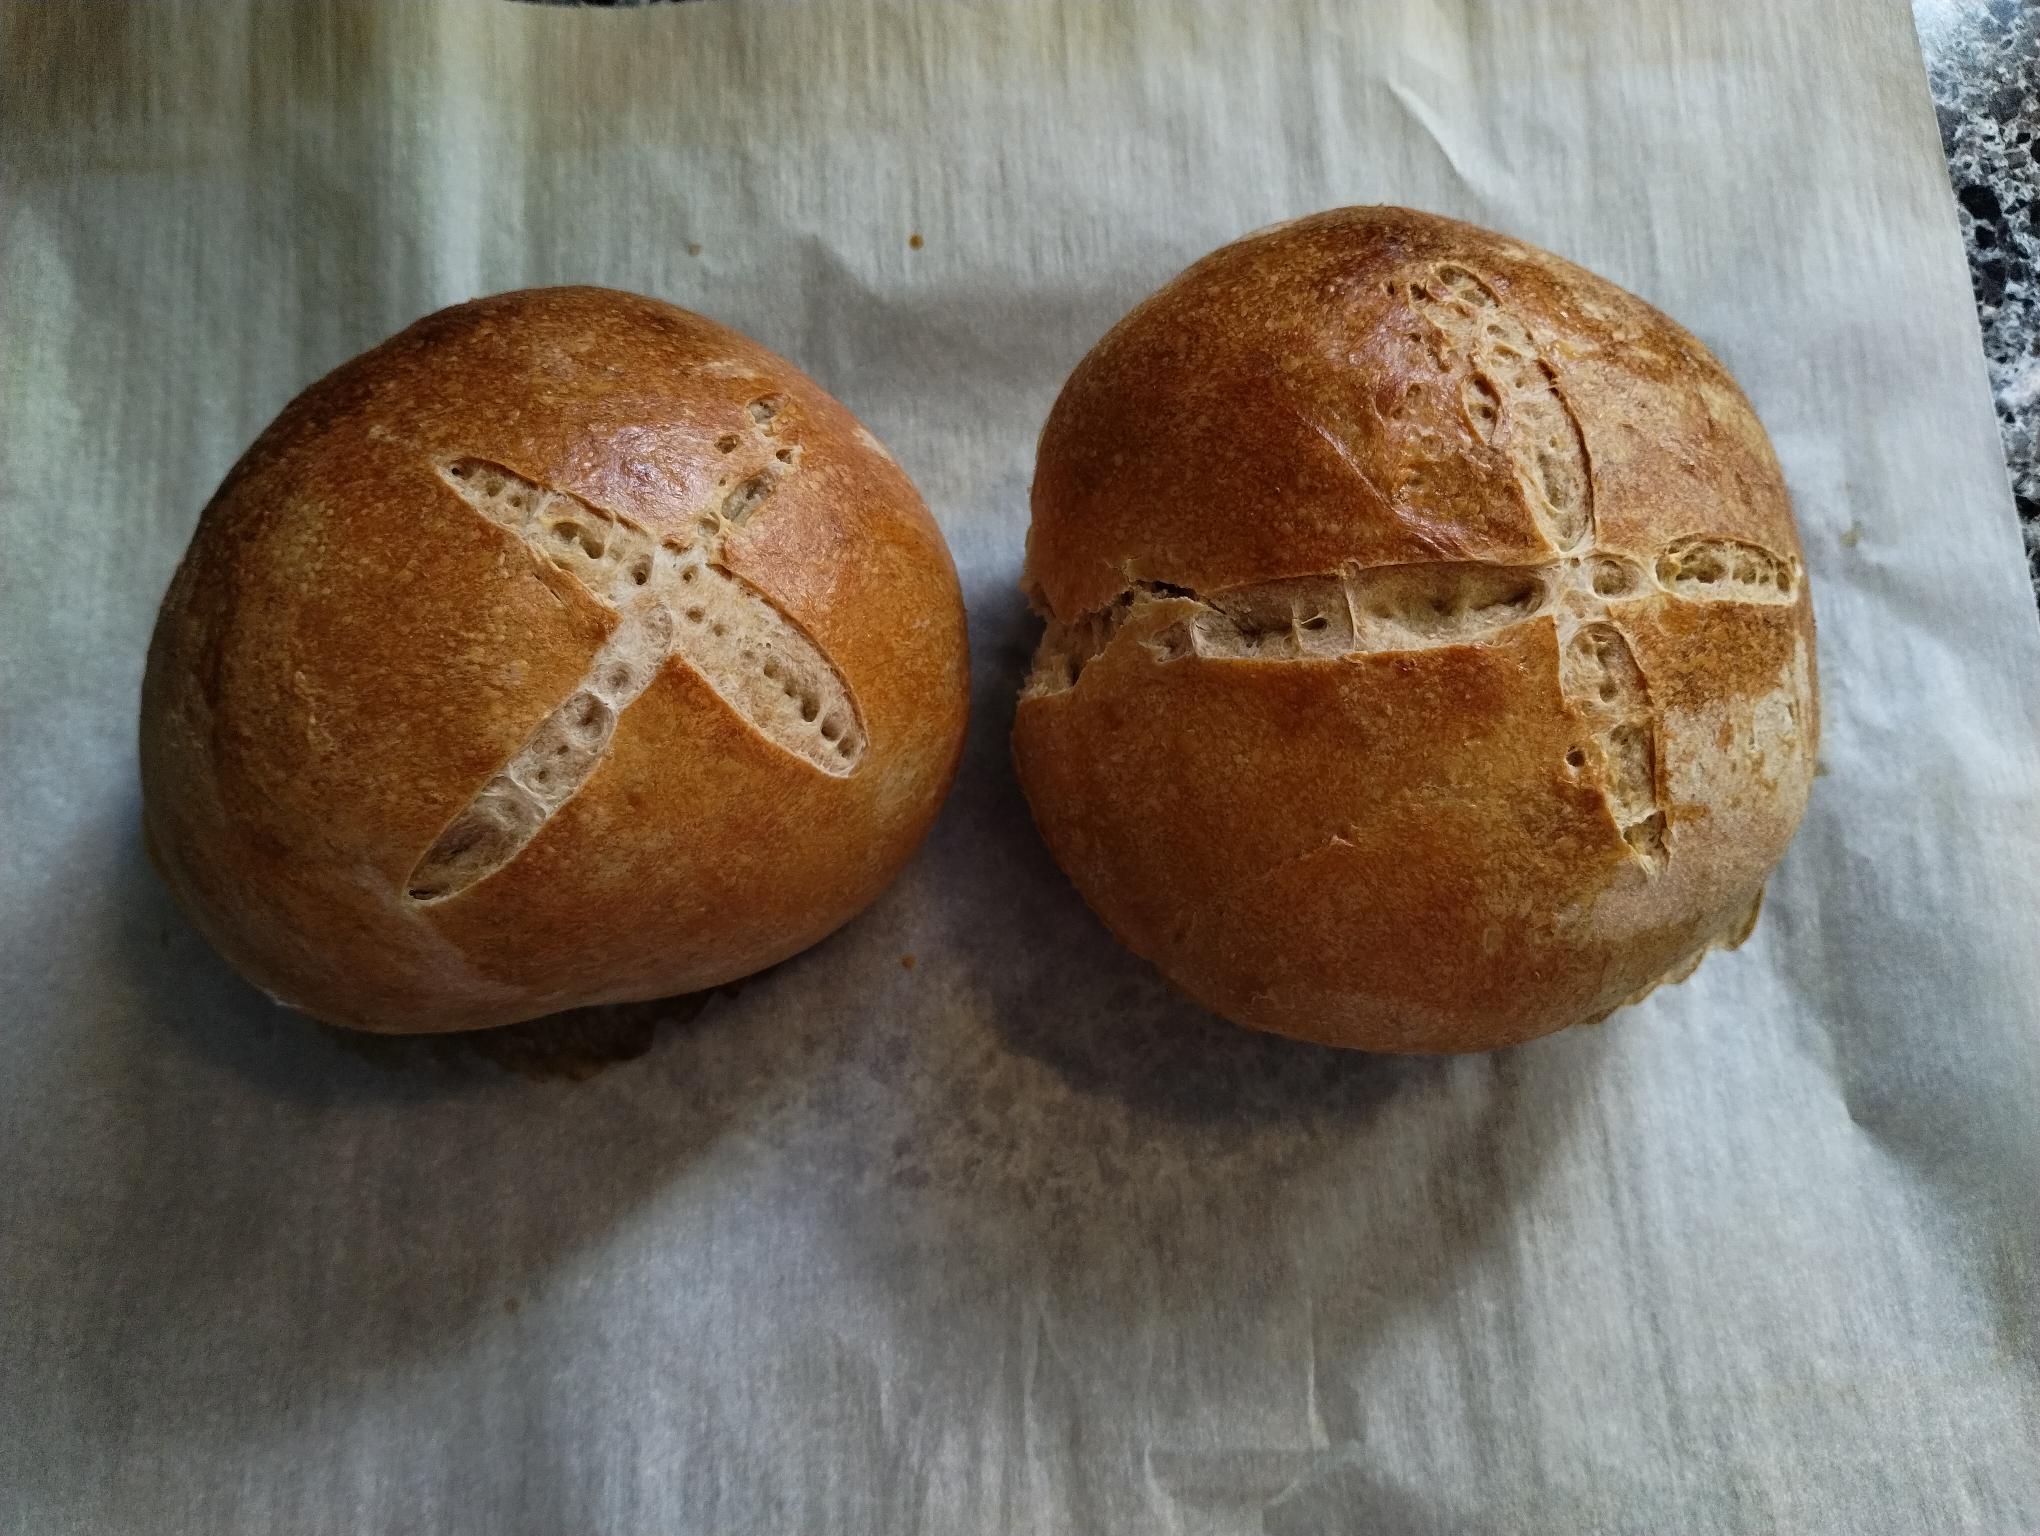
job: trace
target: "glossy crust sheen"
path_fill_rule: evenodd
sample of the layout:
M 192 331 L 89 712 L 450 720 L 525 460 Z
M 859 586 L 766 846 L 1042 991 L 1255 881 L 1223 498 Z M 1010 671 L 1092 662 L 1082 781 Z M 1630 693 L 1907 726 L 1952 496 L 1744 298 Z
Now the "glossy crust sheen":
M 1204 259 L 1137 308 L 1082 361 L 1056 403 L 1039 445 L 1026 583 L 1051 630 L 1015 721 L 1015 759 L 1038 824 L 1061 865 L 1116 934 L 1202 1003 L 1246 1025 L 1338 1045 L 1408 1052 L 1488 1049 L 1600 1017 L 1742 938 L 1805 805 L 1818 739 L 1813 620 L 1791 510 L 1772 448 L 1735 382 L 1692 336 L 1637 298 L 1550 254 L 1458 222 L 1392 207 L 1336 210 L 1251 236 Z M 1387 568 L 1510 567 L 1556 587 L 1562 543 L 1532 509 L 1526 424 L 1539 407 L 1571 421 L 1593 528 L 1582 549 L 1620 565 L 1634 589 L 1599 605 L 1647 690 L 1648 756 L 1630 775 L 1656 817 L 1625 840 L 1614 754 L 1560 655 L 1581 621 L 1556 603 L 1458 642 L 1310 652 L 1307 634 L 1185 650 L 1185 637 L 1233 595 L 1276 581 L 1341 573 L 1361 593 Z M 1530 395 L 1519 419 L 1451 330 L 1476 311 Z M 1675 552 L 1698 544 L 1725 553 L 1681 585 Z M 1744 602 L 1730 580 L 1739 560 L 1775 584 Z
M 655 997 L 711 986 L 757 970 L 808 946 L 853 916 L 890 881 L 927 831 L 959 761 L 968 691 L 964 619 L 954 568 L 941 535 L 905 474 L 841 405 L 783 359 L 701 316 L 622 292 L 569 287 L 501 295 L 436 313 L 328 376 L 292 402 L 236 465 L 207 509 L 159 614 L 144 686 L 141 735 L 146 831 L 158 868 L 208 936 L 244 974 L 282 1000 L 332 1022 L 385 1032 L 498 1025 L 584 1004 Z M 722 562 L 813 640 L 854 694 L 868 742 L 854 772 L 833 776 L 773 744 L 678 657 L 624 710 L 593 774 L 505 866 L 443 901 L 418 902 L 406 886 L 423 853 L 581 681 L 619 618 L 556 564 L 457 495 L 442 467 L 471 456 L 678 541 L 724 491 L 765 398 L 798 466 L 722 542 Z

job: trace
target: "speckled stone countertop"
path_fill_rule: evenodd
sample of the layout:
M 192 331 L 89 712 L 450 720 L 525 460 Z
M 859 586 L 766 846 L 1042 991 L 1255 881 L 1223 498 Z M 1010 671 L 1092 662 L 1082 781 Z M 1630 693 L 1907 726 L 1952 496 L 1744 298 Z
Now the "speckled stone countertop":
M 1913 9 L 1963 228 L 1999 419 L 2036 597 L 2040 597 L 2040 141 L 2040 0 L 1913 0 Z

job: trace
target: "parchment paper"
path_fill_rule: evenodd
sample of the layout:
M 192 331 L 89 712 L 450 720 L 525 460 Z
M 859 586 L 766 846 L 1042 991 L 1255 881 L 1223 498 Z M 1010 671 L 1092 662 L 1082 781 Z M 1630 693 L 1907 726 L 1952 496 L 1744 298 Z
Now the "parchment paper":
M 612 14 L 491 7 L 28 6 L 7 17 L 4 86 L 4 600 L 0 600 L 0 1531 L 47 1532 L 1888 1532 L 2040 1530 L 2040 945 L 2040 658 L 1923 71 L 1899 0 L 1072 4 L 704 5 Z M 1550 246 L 1631 286 L 1695 328 L 1741 376 L 1776 439 L 1802 519 L 1821 627 L 1826 772 L 1752 944 L 1608 1024 L 1481 1060 L 1376 1061 L 1247 1036 L 1191 1009 L 1108 939 L 1042 852 L 1008 769 L 1009 706 L 1034 635 L 1016 591 L 1034 434 L 1065 371 L 1122 310 L 1204 250 L 1278 217 L 1380 199 L 1460 214 Z M 426 310 L 485 291 L 560 280 L 611 283 L 705 310 L 797 359 L 860 413 L 917 477 L 954 545 L 972 610 L 975 710 L 968 759 L 940 826 L 898 885 L 851 927 L 586 1081 L 530 1080 L 474 1058 L 365 1048 L 269 1006 L 195 938 L 147 870 L 136 833 L 135 694 L 154 606 L 205 497 L 250 437 L 302 384 Z

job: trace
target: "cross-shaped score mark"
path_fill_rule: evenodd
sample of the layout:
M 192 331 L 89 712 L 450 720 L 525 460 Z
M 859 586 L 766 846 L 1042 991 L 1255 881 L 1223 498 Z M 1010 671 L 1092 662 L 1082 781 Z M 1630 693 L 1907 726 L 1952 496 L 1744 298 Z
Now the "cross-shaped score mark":
M 1231 589 L 1197 601 L 1201 611 L 1150 636 L 1145 643 L 1165 663 L 1192 656 L 1287 660 L 1420 650 L 1489 640 L 1526 621 L 1548 614 L 1558 626 L 1561 689 L 1592 727 L 1612 815 L 1638 857 L 1655 870 L 1668 853 L 1658 771 L 1659 727 L 1645 678 L 1620 627 L 1619 614 L 1626 604 L 1659 600 L 1789 604 L 1795 598 L 1797 575 L 1791 564 L 1751 544 L 1689 538 L 1666 547 L 1650 572 L 1616 555 L 1588 550 L 1533 567 L 1475 562 L 1435 562 L 1368 568 Z M 1132 608 L 1153 601 L 1183 601 L 1184 593 L 1144 588 L 1071 658 L 1078 666 L 1106 642 Z M 1574 771 L 1586 765 L 1577 751 L 1567 762 Z
M 761 735 L 827 775 L 842 777 L 854 772 L 867 746 L 861 717 L 845 680 L 813 642 L 763 595 L 721 565 L 723 539 L 798 465 L 798 448 L 777 446 L 760 468 L 721 493 L 718 505 L 697 514 L 690 539 L 661 539 L 635 523 L 564 492 L 538 485 L 495 463 L 465 456 L 439 466 L 440 475 L 472 508 L 519 537 L 535 555 L 571 576 L 619 619 L 577 688 L 541 721 L 527 742 L 449 823 L 413 870 L 406 887 L 411 899 L 425 904 L 457 895 L 508 864 L 591 777 L 610 746 L 619 716 L 648 688 L 670 656 L 680 658 Z M 769 398 L 752 404 L 753 436 L 771 447 L 777 402 Z M 716 445 L 724 454 L 736 453 L 742 441 L 733 433 Z
M 1197 611 L 1144 635 L 1141 642 L 1164 664 L 1195 656 L 1286 660 L 1409 651 L 1479 642 L 1546 614 L 1558 628 L 1561 691 L 1591 727 L 1610 811 L 1638 861 L 1655 873 L 1669 855 L 1660 773 L 1661 729 L 1646 680 L 1620 624 L 1626 608 L 1664 600 L 1789 605 L 1797 599 L 1798 563 L 1752 544 L 1700 535 L 1673 540 L 1645 566 L 1599 547 L 1591 471 L 1582 434 L 1559 388 L 1558 375 L 1523 323 L 1503 308 L 1489 284 L 1462 267 L 1447 265 L 1403 292 L 1412 309 L 1433 325 L 1462 378 L 1459 404 L 1477 436 L 1504 454 L 1553 557 L 1533 565 L 1444 561 L 1368 567 L 1233 588 L 1206 596 L 1160 585 L 1136 587 L 1113 609 L 1051 634 L 1030 689 L 1045 693 L 1067 688 L 1133 613 L 1147 604 L 1192 602 Z M 1587 766 L 1583 749 L 1567 753 L 1569 770 Z

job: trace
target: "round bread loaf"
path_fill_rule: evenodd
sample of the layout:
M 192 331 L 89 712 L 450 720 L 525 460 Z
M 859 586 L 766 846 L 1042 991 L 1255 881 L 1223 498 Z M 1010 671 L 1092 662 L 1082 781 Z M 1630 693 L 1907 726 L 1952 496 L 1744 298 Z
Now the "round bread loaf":
M 905 473 L 844 407 L 782 358 L 703 317 L 642 297 L 587 287 L 503 294 L 433 314 L 310 387 L 249 448 L 207 508 L 160 611 L 143 688 L 141 750 L 146 831 L 156 864 L 208 937 L 249 978 L 284 1002 L 335 1023 L 394 1033 L 498 1025 L 584 1004 L 651 998 L 723 983 L 793 955 L 851 918 L 891 880 L 928 830 L 960 759 L 968 662 L 960 590 L 944 540 Z
M 1465 1051 L 1501 1046 L 1602 1017 L 1749 933 L 1765 880 L 1797 826 L 1812 778 L 1818 731 L 1812 610 L 1793 519 L 1774 452 L 1743 394 L 1699 341 L 1636 297 L 1550 254 L 1456 221 L 1391 207 L 1333 211 L 1255 234 L 1202 260 L 1134 310 L 1079 365 L 1055 404 L 1039 446 L 1025 582 L 1048 627 L 1018 708 L 1014 741 L 1021 782 L 1049 846 L 1082 893 L 1120 939 L 1206 1007 L 1241 1023 L 1318 1042 L 1383 1051 Z

